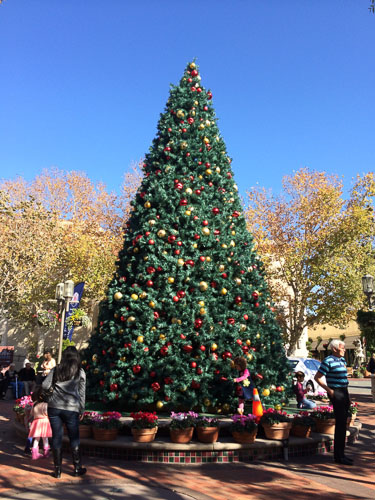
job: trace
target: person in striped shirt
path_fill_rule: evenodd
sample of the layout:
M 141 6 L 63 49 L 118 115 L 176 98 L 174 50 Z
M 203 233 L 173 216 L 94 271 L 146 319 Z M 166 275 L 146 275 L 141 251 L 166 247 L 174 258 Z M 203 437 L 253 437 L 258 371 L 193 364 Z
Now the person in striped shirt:
M 346 425 L 350 402 L 348 390 L 348 382 L 346 362 L 344 358 L 345 350 L 345 343 L 340 340 L 336 339 L 331 341 L 330 346 L 332 354 L 325 358 L 315 376 L 315 380 L 327 393 L 333 406 L 335 419 L 334 450 L 334 459 L 336 463 L 347 465 L 352 465 L 354 461 L 345 455 Z M 327 383 L 324 383 L 323 377 L 325 377 Z

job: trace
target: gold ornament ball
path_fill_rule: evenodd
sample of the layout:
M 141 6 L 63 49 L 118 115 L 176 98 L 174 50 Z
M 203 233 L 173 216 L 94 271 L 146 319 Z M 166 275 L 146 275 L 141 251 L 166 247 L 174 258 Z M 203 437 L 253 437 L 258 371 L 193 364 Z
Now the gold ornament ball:
M 222 272 L 225 270 L 225 266 L 222 264 L 220 265 L 219 266 L 219 271 Z
M 149 304 L 150 307 L 153 308 L 155 307 L 155 302 L 154 301 L 150 301 Z
M 114 317 L 116 320 L 119 316 L 119 314 L 117 313 L 116 314 L 115 312 Z
M 217 166 L 215 170 L 216 172 L 217 173 L 219 174 L 221 171 L 222 170 L 218 167 Z
M 227 290 L 226 288 L 222 288 L 220 292 L 222 296 L 223 295 L 226 295 L 228 291 Z
M 276 406 L 275 404 L 275 409 L 277 410 L 281 410 L 281 405 L 277 404 Z
M 205 138 L 204 136 L 203 141 L 205 144 L 209 144 L 210 141 L 209 140 L 206 136 Z
M 190 216 L 191 214 L 191 210 L 186 210 L 185 213 L 185 215 Z
M 140 335 L 140 336 L 137 337 L 137 342 L 139 343 L 143 343 L 144 341 L 144 337 Z
M 123 330 L 122 328 L 118 330 L 118 334 L 120 334 L 120 335 L 124 333 L 124 328 Z
M 202 233 L 206 236 L 208 236 L 210 233 L 210 229 L 207 227 L 203 227 L 202 229 Z
M 150 208 L 151 207 L 151 203 L 148 201 L 147 200 L 144 204 L 145 209 L 146 208 Z
M 156 331 L 156 327 L 155 326 L 151 327 L 150 331 L 151 330 L 152 331 Z
M 141 299 L 145 299 L 147 297 L 147 293 L 143 291 L 144 292 L 141 292 L 139 296 Z
M 208 283 L 204 281 L 202 281 L 199 283 L 199 287 L 201 291 L 206 291 L 208 287 Z
M 227 410 L 228 412 L 230 408 L 229 404 L 225 403 L 223 406 L 223 410 L 227 412 Z
M 97 361 L 97 356 L 95 353 L 92 357 L 92 361 L 94 362 Z
M 207 262 L 211 262 L 211 257 L 209 256 L 207 256 L 206 259 Z
M 86 360 L 82 360 L 81 364 L 84 365 L 88 364 L 87 363 L 87 361 Z
M 263 388 L 262 394 L 263 396 L 268 397 L 270 394 L 270 390 L 266 388 L 264 390 Z
M 137 247 L 136 246 L 133 250 L 133 253 L 138 253 L 139 252 L 139 248 Z
M 212 175 L 212 169 L 206 169 L 205 171 L 206 175 Z
M 205 308 L 201 308 L 200 311 L 199 311 L 201 315 L 205 315 L 206 313 L 206 312 Z
M 187 142 L 183 141 L 185 142 L 183 142 L 180 144 L 180 148 L 181 150 L 185 150 L 188 146 Z
M 226 244 L 222 244 L 221 247 L 225 249 L 227 248 L 227 245 Z
M 211 346 L 211 350 L 213 351 L 217 350 L 218 347 L 216 343 L 213 343 Z
M 250 339 L 248 339 L 247 338 L 246 343 L 249 347 L 251 344 L 251 343 Z
M 120 292 L 116 292 L 114 295 L 114 299 L 117 301 L 121 300 L 123 296 L 124 295 Z
M 247 327 L 245 324 L 240 324 L 240 331 L 242 332 L 246 331 Z
M 191 69 L 195 69 L 196 65 L 193 61 L 192 64 L 191 62 L 189 66 L 190 68 Z
M 252 362 L 253 356 L 250 352 L 249 354 L 248 352 L 247 357 L 250 362 L 251 360 Z
M 94 369 L 94 374 L 98 374 L 99 373 L 99 369 L 97 368 Z
M 208 120 L 206 120 L 205 123 L 205 125 L 209 127 L 211 124 L 212 123 Z
M 124 356 L 123 356 L 119 359 L 124 362 L 126 361 L 126 357 Z
M 129 316 L 127 320 L 129 322 L 134 322 L 136 318 L 133 316 Z
M 152 219 L 148 221 L 148 224 L 151 226 L 155 225 L 156 221 L 153 219 Z
M 165 340 L 165 338 L 166 338 L 164 334 L 160 334 L 159 337 L 160 340 Z
M 197 101 L 194 101 L 194 105 L 197 106 L 199 105 L 199 101 L 195 100 Z
M 181 257 L 180 259 L 178 259 L 177 263 L 179 264 L 177 265 L 183 266 L 184 265 L 184 261 Z
M 160 229 L 157 233 L 157 236 L 161 238 L 164 238 L 166 235 L 166 231 L 164 229 Z
M 138 300 L 138 295 L 136 294 L 131 294 L 131 298 L 134 300 Z
M 185 115 L 184 111 L 180 109 L 179 109 L 176 114 L 177 117 L 179 118 L 183 118 Z
M 193 243 L 192 247 L 193 245 L 193 248 L 197 249 L 195 248 L 198 248 L 198 244 L 197 243 Z
M 162 401 L 161 402 L 160 400 L 156 402 L 156 405 L 157 409 L 162 409 L 164 405 Z
M 236 278 L 235 281 L 236 285 L 240 286 L 242 284 L 242 280 L 240 278 Z
M 133 400 L 137 400 L 138 398 L 138 394 L 132 394 L 132 396 L 131 396 Z
M 260 334 L 258 332 L 256 335 L 257 340 L 258 339 L 260 338 Z
M 199 304 L 202 308 L 203 307 L 205 306 L 205 302 L 201 300 L 201 301 L 198 302 L 198 306 Z
M 188 188 L 184 191 L 189 195 L 191 195 L 193 191 L 192 190 L 191 188 Z
M 211 405 L 211 401 L 207 398 L 205 398 L 203 402 L 206 407 L 209 407 Z
M 205 127 L 205 126 L 202 122 L 198 127 L 199 130 L 203 130 Z
M 171 321 L 173 325 L 174 324 L 177 324 L 178 323 L 178 319 L 175 317 L 173 317 Z
M 167 281 L 169 282 L 167 283 L 173 284 L 175 280 L 174 277 L 168 277 Z

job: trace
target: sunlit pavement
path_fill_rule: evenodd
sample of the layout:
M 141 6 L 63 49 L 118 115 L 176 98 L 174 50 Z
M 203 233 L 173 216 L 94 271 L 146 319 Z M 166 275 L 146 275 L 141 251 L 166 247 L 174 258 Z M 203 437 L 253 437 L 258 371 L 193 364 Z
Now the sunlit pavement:
M 359 441 L 347 449 L 347 454 L 355 459 L 355 466 L 341 466 L 334 464 L 332 454 L 293 458 L 287 462 L 264 462 L 225 464 L 207 464 L 198 466 L 146 464 L 108 459 L 91 459 L 84 457 L 84 464 L 89 470 L 83 478 L 73 478 L 70 457 L 64 458 L 62 479 L 58 480 L 50 476 L 52 469 L 52 459 L 33 461 L 22 454 L 24 443 L 13 433 L 11 420 L 13 416 L 11 401 L 0 401 L 0 498 L 5 500 L 16 499 L 42 500 L 55 499 L 77 499 L 110 500 L 129 499 L 133 500 L 150 499 L 182 500 L 193 499 L 199 500 L 266 499 L 284 500 L 288 499 L 299 500 L 317 498 L 330 500 L 375 499 L 374 406 L 370 394 L 370 381 L 366 379 L 353 379 L 350 383 L 350 392 L 353 400 L 360 404 L 359 417 L 363 425 Z

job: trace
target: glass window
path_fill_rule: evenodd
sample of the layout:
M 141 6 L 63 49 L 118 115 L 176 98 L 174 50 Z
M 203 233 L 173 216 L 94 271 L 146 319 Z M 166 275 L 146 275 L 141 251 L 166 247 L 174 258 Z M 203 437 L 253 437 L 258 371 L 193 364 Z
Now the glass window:
M 298 360 L 288 360 L 288 363 L 291 369 L 293 370 L 296 366 L 298 364 Z
M 305 366 L 310 370 L 314 371 L 319 369 L 320 363 L 315 360 L 312 359 L 308 359 L 304 361 Z

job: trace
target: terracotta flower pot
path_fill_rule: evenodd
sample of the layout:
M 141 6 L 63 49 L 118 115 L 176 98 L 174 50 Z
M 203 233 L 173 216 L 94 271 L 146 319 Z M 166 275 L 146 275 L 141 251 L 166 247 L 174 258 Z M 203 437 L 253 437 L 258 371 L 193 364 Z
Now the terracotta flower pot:
M 232 436 L 237 443 L 254 443 L 257 433 L 257 429 L 253 430 L 255 431 L 250 432 L 244 431 L 246 432 L 232 431 Z
M 318 433 L 327 434 L 334 434 L 335 428 L 335 420 L 336 419 L 333 418 L 329 419 L 315 419 L 316 426 L 316 430 Z
M 92 428 L 93 432 L 93 435 L 95 440 L 102 441 L 111 441 L 116 439 L 118 434 L 118 429 L 106 429 L 95 427 Z
M 215 426 L 213 427 L 198 427 L 196 428 L 198 441 L 205 443 L 212 443 L 217 441 L 218 439 L 219 431 L 219 427 Z
M 133 440 L 136 442 L 150 442 L 154 441 L 158 429 L 159 428 L 155 427 L 153 428 L 147 428 L 139 429 L 133 428 L 132 427 L 131 432 L 133 436 Z
M 279 440 L 287 439 L 289 437 L 291 426 L 292 428 L 292 423 L 290 422 L 281 422 L 277 424 L 262 424 L 263 428 L 264 428 L 265 434 L 268 439 Z
M 293 425 L 290 432 L 290 435 L 292 435 L 296 437 L 301 437 L 306 438 L 310 436 L 311 432 L 311 426 L 299 425 Z
M 190 428 L 180 429 L 170 429 L 170 437 L 172 442 L 181 444 L 184 443 L 189 443 L 191 440 L 193 435 L 194 427 L 188 427 Z
M 79 434 L 80 438 L 91 438 L 92 436 L 92 426 L 90 425 L 83 424 L 79 425 Z

